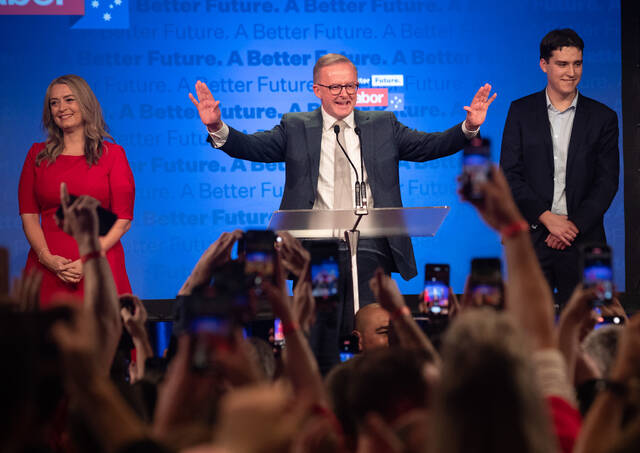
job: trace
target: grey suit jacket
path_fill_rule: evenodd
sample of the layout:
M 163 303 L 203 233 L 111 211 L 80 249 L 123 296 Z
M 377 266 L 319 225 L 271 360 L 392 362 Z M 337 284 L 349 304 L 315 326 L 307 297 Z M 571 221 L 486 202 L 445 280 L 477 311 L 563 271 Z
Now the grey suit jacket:
M 355 123 L 360 129 L 361 149 L 376 207 L 402 207 L 400 190 L 398 162 L 402 160 L 421 162 L 453 154 L 464 147 L 467 141 L 459 124 L 441 133 L 426 133 L 410 129 L 399 122 L 393 113 L 384 111 L 361 111 L 355 110 Z M 286 162 L 286 179 L 280 209 L 311 209 L 314 205 L 318 180 L 322 131 L 322 116 L 319 108 L 311 112 L 284 114 L 280 123 L 271 130 L 247 135 L 232 128 L 225 144 L 221 149 L 231 157 L 261 162 Z M 398 272 L 407 280 L 415 276 L 417 272 L 411 241 L 408 237 L 390 237 L 388 240 Z

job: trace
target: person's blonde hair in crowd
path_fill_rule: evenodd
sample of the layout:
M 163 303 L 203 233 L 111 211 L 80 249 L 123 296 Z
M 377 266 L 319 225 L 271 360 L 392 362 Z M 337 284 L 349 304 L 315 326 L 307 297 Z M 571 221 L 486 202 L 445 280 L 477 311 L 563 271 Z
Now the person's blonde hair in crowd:
M 444 337 L 442 356 L 442 366 L 440 384 L 436 393 L 431 436 L 434 448 L 430 451 L 444 453 L 463 453 L 471 451 L 478 453 L 505 453 L 510 452 L 531 453 L 548 453 L 557 451 L 556 441 L 551 432 L 551 421 L 538 387 L 531 357 L 532 351 L 508 314 L 499 313 L 489 307 L 464 312 L 453 323 Z

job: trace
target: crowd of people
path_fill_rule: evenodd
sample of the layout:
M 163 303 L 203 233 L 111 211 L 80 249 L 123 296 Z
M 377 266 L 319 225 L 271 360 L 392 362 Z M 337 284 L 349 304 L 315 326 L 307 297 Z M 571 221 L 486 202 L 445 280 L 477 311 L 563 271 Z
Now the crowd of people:
M 97 99 L 86 82 L 78 76 L 61 76 L 50 82 L 42 112 L 47 141 L 34 144 L 26 157 L 19 186 L 20 213 L 30 249 L 24 274 L 0 305 L 0 346 L 6 355 L 0 388 L 0 452 L 171 452 L 200 453 L 335 452 L 374 453 L 636 452 L 640 447 L 640 314 L 628 318 L 616 297 L 596 311 L 597 289 L 578 286 L 578 246 L 587 241 L 606 242 L 602 218 L 616 192 L 618 171 L 617 118 L 612 110 L 578 93 L 584 43 L 572 29 L 549 32 L 541 42 L 540 66 L 549 81 L 545 90 L 512 103 L 505 127 L 500 168 L 496 167 L 474 185 L 472 202 L 481 218 L 502 237 L 507 279 L 498 282 L 500 297 L 489 305 L 467 288 L 459 301 L 449 288 L 447 309 L 429 329 L 418 323 L 390 274 L 395 271 L 408 280 L 418 273 L 409 237 L 365 239 L 359 244 L 360 298 L 363 306 L 353 320 L 354 357 L 336 365 L 338 332 L 352 324 L 348 293 L 333 275 L 330 294 L 338 292 L 340 302 L 331 310 L 316 310 L 308 249 L 284 231 L 268 253 L 270 278 L 246 278 L 243 251 L 232 257 L 243 231 L 225 232 L 205 251 L 178 292 L 174 331 L 167 351 L 152 350 L 144 303 L 131 292 L 120 241 L 131 225 L 135 187 L 123 148 L 111 142 Z M 233 157 L 266 162 L 286 162 L 286 180 L 281 209 L 351 209 L 363 202 L 351 186 L 374 207 L 401 207 L 398 161 L 425 161 L 453 154 L 475 140 L 495 97 L 486 83 L 465 108 L 466 120 L 439 134 L 410 130 L 388 112 L 354 110 L 359 86 L 356 66 L 343 55 L 327 54 L 315 62 L 313 88 L 323 106 L 313 112 L 287 114 L 273 130 L 246 135 L 223 122 L 219 105 L 206 85 L 198 80 L 194 102 L 212 145 Z M 266 304 L 282 326 L 269 335 L 251 327 L 257 309 Z M 602 315 L 614 315 L 625 323 L 593 329 Z M 343 161 L 360 161 L 360 173 L 351 174 Z M 336 249 L 341 263 L 349 253 L 344 247 Z M 554 302 L 564 307 L 556 320 Z M 285 276 L 295 281 L 291 295 Z M 588 154 L 572 159 L 578 149 Z
M 0 307 L 0 338 L 7 366 L 2 374 L 2 452 L 97 452 L 470 452 L 636 452 L 640 444 L 638 403 L 640 376 L 640 315 L 629 318 L 624 326 L 593 330 L 595 318 L 591 302 L 595 291 L 578 286 L 558 319 L 554 320 L 553 297 L 536 257 L 528 230 L 504 230 L 522 219 L 503 173 L 495 166 L 491 179 L 482 186 L 484 201 L 474 206 L 487 224 L 502 236 L 507 272 L 504 310 L 475 306 L 464 297 L 455 303 L 440 348 L 436 348 L 414 319 L 394 281 L 380 269 L 369 283 L 378 303 L 363 308 L 355 319 L 362 352 L 322 376 L 307 339 L 314 313 L 309 274 L 310 255 L 294 237 L 282 232 L 276 255 L 276 280 L 263 282 L 259 290 L 283 325 L 285 346 L 279 351 L 268 340 L 247 336 L 240 321 L 199 331 L 192 324 L 178 330 L 172 346 L 155 358 L 147 335 L 145 306 L 135 296 L 119 296 L 111 268 L 99 241 L 98 201 L 86 195 L 71 201 L 65 185 L 60 190 L 64 217 L 59 227 L 76 241 L 83 264 L 85 286 L 82 305 L 62 299 L 41 310 L 40 289 L 42 274 L 36 270 L 25 275 Z M 212 274 L 232 261 L 232 250 L 242 231 L 224 233 L 204 253 L 179 291 L 179 300 L 188 305 L 200 300 L 221 307 L 217 314 L 229 313 L 229 305 L 211 287 Z M 298 277 L 291 297 L 284 277 L 288 272 Z M 625 316 L 618 301 L 604 308 Z

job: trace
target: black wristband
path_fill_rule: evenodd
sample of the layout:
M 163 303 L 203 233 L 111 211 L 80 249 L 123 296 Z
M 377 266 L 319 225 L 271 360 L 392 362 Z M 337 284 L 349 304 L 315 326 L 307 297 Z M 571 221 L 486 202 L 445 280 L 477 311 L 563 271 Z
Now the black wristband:
M 626 397 L 628 393 L 628 389 L 626 384 L 616 381 L 601 379 L 596 384 L 596 389 L 599 391 L 605 391 L 605 390 L 610 392 L 616 396 L 622 397 Z

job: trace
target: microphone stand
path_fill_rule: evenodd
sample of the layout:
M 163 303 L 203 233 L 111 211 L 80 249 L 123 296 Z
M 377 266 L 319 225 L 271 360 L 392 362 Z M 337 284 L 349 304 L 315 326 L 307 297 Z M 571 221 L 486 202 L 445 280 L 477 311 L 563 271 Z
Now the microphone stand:
M 353 302 L 354 315 L 358 312 L 360 307 L 359 300 L 359 284 L 357 258 L 358 243 L 360 236 L 360 232 L 357 228 L 364 215 L 368 215 L 368 211 L 366 195 L 366 188 L 364 178 L 363 159 L 362 150 L 360 147 L 361 163 L 361 172 L 362 180 L 360 183 L 357 170 L 344 149 L 338 140 L 339 126 L 334 127 L 337 142 L 344 153 L 356 174 L 356 180 L 355 193 L 356 205 L 354 212 L 357 218 L 351 230 L 346 230 L 344 234 L 350 253 L 352 280 Z M 360 141 L 360 129 L 356 126 L 354 130 Z

